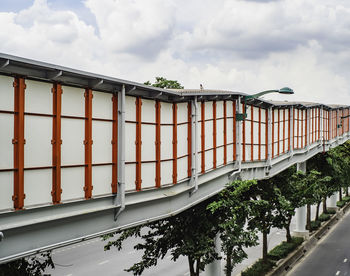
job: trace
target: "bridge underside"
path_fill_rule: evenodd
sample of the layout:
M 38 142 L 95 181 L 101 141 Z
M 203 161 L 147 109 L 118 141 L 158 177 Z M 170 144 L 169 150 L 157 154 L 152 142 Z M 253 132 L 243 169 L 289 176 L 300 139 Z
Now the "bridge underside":
M 211 197 L 224 189 L 226 184 L 235 179 L 263 179 L 272 177 L 294 164 L 306 161 L 318 153 L 326 151 L 343 143 L 349 139 L 350 135 L 346 134 L 324 145 L 319 144 L 310 149 L 299 150 L 272 160 L 270 165 L 265 162 L 251 162 L 243 163 L 239 171 L 238 163 L 220 167 L 198 177 L 199 188 L 196 192 L 192 193 L 193 189 L 187 181 L 159 189 L 151 189 L 147 191 L 126 193 L 125 208 L 115 220 L 115 215 L 121 207 L 114 205 L 115 200 L 114 196 L 69 203 L 60 205 L 29 209 L 14 213 L 1 214 L 1 230 L 5 237 L 1 243 L 1 252 L 0 259 L 2 263 L 40 252 L 60 247 L 101 236 L 101 235 L 117 231 L 175 215 Z

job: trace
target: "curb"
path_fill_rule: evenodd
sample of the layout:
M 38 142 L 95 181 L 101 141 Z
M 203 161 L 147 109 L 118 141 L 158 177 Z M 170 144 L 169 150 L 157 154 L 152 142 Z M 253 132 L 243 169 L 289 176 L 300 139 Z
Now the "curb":
M 316 246 L 318 242 L 325 234 L 329 232 L 330 228 L 338 222 L 344 215 L 350 207 L 350 202 L 343 207 L 343 208 L 338 210 L 332 217 L 331 219 L 327 221 L 322 223 L 321 227 L 311 235 L 309 239 L 304 241 L 295 251 L 290 253 L 286 258 L 280 260 L 276 262 L 277 267 L 276 267 L 270 272 L 265 275 L 270 276 L 277 276 L 286 275 L 296 263 L 306 255 L 312 249 Z

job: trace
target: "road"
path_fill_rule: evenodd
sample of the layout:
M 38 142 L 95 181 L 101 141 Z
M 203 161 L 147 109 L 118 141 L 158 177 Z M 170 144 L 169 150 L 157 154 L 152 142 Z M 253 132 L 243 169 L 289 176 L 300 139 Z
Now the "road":
M 350 275 L 350 216 L 349 212 L 335 227 L 328 235 L 324 237 L 316 248 L 310 252 L 301 263 L 294 268 L 287 276 L 308 276 L 312 275 L 323 276 L 336 275 L 334 276 Z

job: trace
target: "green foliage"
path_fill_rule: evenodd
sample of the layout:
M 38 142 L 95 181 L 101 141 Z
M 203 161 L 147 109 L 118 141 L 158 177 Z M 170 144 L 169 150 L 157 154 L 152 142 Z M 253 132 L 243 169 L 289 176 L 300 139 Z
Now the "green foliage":
M 275 262 L 269 260 L 266 262 L 265 262 L 261 259 L 260 259 L 256 262 L 250 267 L 244 271 L 241 272 L 241 276 L 261 276 L 265 275 L 275 266 Z
M 319 217 L 319 219 L 318 220 L 322 222 L 324 221 L 328 221 L 330 219 L 331 215 L 329 214 L 322 213 Z
M 51 252 L 45 252 L 39 256 L 35 256 L 24 258 L 0 265 L 0 276 L 40 276 L 44 272 L 47 267 L 56 268 L 52 260 Z
M 286 242 L 285 241 L 278 245 L 269 252 L 268 255 L 269 259 L 276 261 L 277 261 L 288 256 L 288 254 L 295 250 L 304 240 L 303 238 L 299 237 L 292 237 L 292 241 L 290 243 Z
M 337 207 L 341 208 L 345 206 L 346 205 L 346 201 L 342 200 L 341 201 L 337 201 L 336 206 L 337 204 Z
M 345 196 L 344 198 L 343 196 L 343 201 L 348 202 L 350 201 L 350 196 Z
M 327 214 L 331 214 L 332 215 L 336 213 L 336 210 L 332 209 L 327 209 L 326 215 Z
M 245 200 L 249 200 L 249 193 L 252 187 L 258 183 L 252 179 L 247 181 L 236 181 L 228 185 L 227 188 L 220 193 L 217 200 L 208 205 L 208 209 L 220 220 L 219 227 L 220 236 L 222 243 L 222 249 L 225 253 L 226 257 L 226 273 L 228 274 L 232 272 L 233 267 L 247 257 L 245 250 L 245 248 L 257 245 L 257 240 L 258 238 L 255 229 L 249 230 L 244 227 L 247 221 L 249 214 L 249 206 Z
M 315 221 L 311 221 L 311 231 L 315 231 L 316 230 L 320 227 L 321 223 L 319 220 L 313 220 Z
M 144 84 L 146 85 L 150 85 L 154 87 L 157 87 L 167 89 L 182 89 L 184 88 L 178 81 L 174 80 L 169 80 L 163 77 L 156 77 L 156 82 L 152 84 L 150 81 L 145 82 Z
M 181 255 L 188 257 L 191 275 L 198 275 L 199 271 L 204 269 L 205 265 L 210 263 L 220 258 L 215 251 L 215 238 L 218 231 L 218 226 L 219 222 L 216 216 L 206 209 L 208 202 L 203 202 L 189 209 L 178 215 L 147 224 L 146 227 L 138 227 L 124 231 L 120 234 L 115 233 L 104 237 L 105 240 L 116 236 L 117 240 L 109 241 L 105 247 L 105 250 L 109 250 L 114 246 L 120 251 L 124 240 L 131 237 L 140 237 L 142 241 L 135 245 L 134 249 L 143 251 L 142 259 L 125 271 L 131 272 L 135 275 L 141 275 L 146 268 L 157 265 L 158 259 L 163 259 L 168 252 L 170 252 L 172 261 L 176 261 Z

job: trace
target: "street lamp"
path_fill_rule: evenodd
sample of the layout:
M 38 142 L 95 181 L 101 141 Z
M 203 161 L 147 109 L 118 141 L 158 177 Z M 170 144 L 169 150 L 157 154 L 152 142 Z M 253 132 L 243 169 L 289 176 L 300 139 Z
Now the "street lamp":
M 348 118 L 349 116 L 350 118 L 350 113 L 349 115 L 343 116 L 341 116 L 340 121 L 340 122 L 341 123 L 337 124 L 337 128 L 341 128 L 343 124 L 344 119 Z
M 244 109 L 243 113 L 236 113 L 236 121 L 241 121 L 245 120 L 246 117 L 247 119 L 246 106 L 246 101 L 249 99 L 257 98 L 262 96 L 266 94 L 274 93 L 278 93 L 287 95 L 294 94 L 294 92 L 291 88 L 287 87 L 284 87 L 278 90 L 268 90 L 257 93 L 252 95 L 244 96 L 243 99 Z

